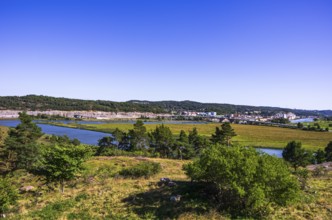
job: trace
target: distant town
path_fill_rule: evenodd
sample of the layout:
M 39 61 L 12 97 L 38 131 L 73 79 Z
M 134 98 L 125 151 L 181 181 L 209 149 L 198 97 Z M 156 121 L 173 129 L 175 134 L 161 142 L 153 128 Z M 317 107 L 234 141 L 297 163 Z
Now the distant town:
M 113 112 L 91 111 L 66 111 L 51 110 L 47 111 L 27 111 L 27 114 L 38 117 L 47 116 L 57 116 L 70 119 L 104 120 L 131 119 L 148 119 L 171 120 L 198 120 L 212 122 L 228 122 L 240 124 L 248 124 L 256 122 L 263 123 L 271 123 L 275 119 L 286 119 L 290 121 L 293 120 L 302 118 L 291 112 L 280 112 L 276 114 L 269 116 L 262 116 L 260 111 L 246 112 L 245 113 L 218 115 L 217 112 L 203 112 L 189 111 L 175 112 L 175 111 L 170 114 L 161 114 L 146 112 Z M 5 119 L 11 119 L 18 118 L 20 110 L 0 110 L 0 118 Z M 308 117 L 315 118 L 315 116 L 306 116 Z

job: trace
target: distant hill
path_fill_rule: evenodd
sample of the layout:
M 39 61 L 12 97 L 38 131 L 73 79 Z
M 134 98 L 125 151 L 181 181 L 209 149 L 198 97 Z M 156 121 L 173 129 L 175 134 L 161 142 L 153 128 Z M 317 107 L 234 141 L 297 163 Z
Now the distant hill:
M 322 111 L 314 110 L 306 110 L 283 108 L 277 107 L 257 106 L 235 105 L 229 104 L 207 103 L 203 103 L 191 101 L 156 101 L 154 102 L 150 101 L 132 100 L 125 102 L 119 102 L 100 100 L 86 100 L 54 97 L 33 95 L 29 95 L 25 96 L 0 96 L 0 110 L 10 109 L 13 110 L 58 110 L 70 111 L 74 110 L 89 111 L 123 112 L 132 112 L 136 111 L 141 112 L 166 113 L 173 111 L 213 111 L 219 114 L 227 114 L 260 111 L 262 115 L 271 115 L 281 111 L 286 112 L 293 112 L 298 115 L 317 115 L 332 116 L 332 110 L 326 110 Z

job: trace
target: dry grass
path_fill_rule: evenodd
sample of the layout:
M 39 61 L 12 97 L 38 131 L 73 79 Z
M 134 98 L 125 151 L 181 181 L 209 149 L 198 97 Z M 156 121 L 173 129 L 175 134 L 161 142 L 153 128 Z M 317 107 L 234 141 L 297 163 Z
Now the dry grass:
M 13 219 L 128 219 L 229 219 L 228 216 L 214 210 L 209 202 L 195 199 L 195 189 L 190 187 L 188 179 L 181 168 L 187 161 L 151 158 L 109 157 L 96 157 L 86 162 L 86 170 L 81 177 L 67 185 L 64 195 L 55 190 L 50 190 L 36 177 L 23 171 L 17 172 L 13 178 L 16 182 L 17 187 L 24 185 L 33 185 L 43 194 L 33 193 L 22 193 L 19 203 L 16 207 L 16 214 L 10 216 Z M 266 219 L 332 219 L 332 177 L 331 172 L 328 176 L 309 179 L 310 190 L 302 196 L 302 201 L 295 205 L 285 208 L 278 208 Z M 123 168 L 132 166 L 146 160 L 160 163 L 163 168 L 162 172 L 150 178 L 126 179 L 116 175 Z M 179 183 L 178 188 L 172 188 L 158 185 L 160 177 L 168 177 Z M 175 204 L 169 201 L 170 196 L 178 193 L 179 188 L 182 195 L 181 202 Z M 180 187 L 187 184 L 187 188 Z
M 293 206 L 278 209 L 269 217 L 272 219 L 301 219 L 305 220 L 310 219 L 325 220 L 332 219 L 332 172 L 329 172 L 326 176 L 318 177 L 313 177 L 309 178 L 308 184 L 309 188 L 308 189 L 301 199 L 303 200 L 297 204 Z

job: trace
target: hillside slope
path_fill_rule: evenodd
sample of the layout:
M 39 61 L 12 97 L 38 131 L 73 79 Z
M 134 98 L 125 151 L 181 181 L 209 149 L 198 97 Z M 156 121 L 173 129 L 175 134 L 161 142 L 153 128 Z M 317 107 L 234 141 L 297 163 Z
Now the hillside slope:
M 63 195 L 58 191 L 56 186 L 51 185 L 47 186 L 37 177 L 22 171 L 16 171 L 12 178 L 17 188 L 24 186 L 34 186 L 34 190 L 22 193 L 18 203 L 14 210 L 16 214 L 10 214 L 8 219 L 229 219 L 229 216 L 217 211 L 211 202 L 203 191 L 191 184 L 181 168 L 188 161 L 135 157 L 137 158 L 121 157 L 95 157 L 86 162 L 86 170 L 79 178 L 68 183 Z M 279 208 L 275 210 L 271 210 L 271 214 L 266 218 L 271 219 L 332 219 L 332 197 L 332 178 L 331 173 L 323 177 L 309 177 L 309 189 L 304 194 L 298 204 L 284 208 Z M 147 179 L 143 178 L 124 178 L 118 175 L 119 171 L 125 168 L 132 167 L 144 161 L 151 161 L 160 163 L 162 167 L 162 172 Z M 177 186 L 173 187 L 161 186 L 158 182 L 161 177 L 167 177 L 177 182 Z M 179 194 L 182 196 L 180 201 L 176 203 L 170 201 L 170 196 Z

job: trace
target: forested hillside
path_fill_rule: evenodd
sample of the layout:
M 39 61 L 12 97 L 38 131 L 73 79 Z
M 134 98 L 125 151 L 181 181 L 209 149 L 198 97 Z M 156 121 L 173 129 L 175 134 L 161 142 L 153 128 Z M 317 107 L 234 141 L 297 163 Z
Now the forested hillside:
M 63 110 L 68 111 L 75 110 L 117 112 L 133 112 L 135 111 L 142 112 L 165 113 L 173 111 L 214 111 L 220 114 L 243 113 L 247 112 L 260 111 L 262 115 L 270 115 L 282 111 L 287 112 L 291 111 L 298 115 L 332 115 L 332 110 L 322 111 L 313 111 L 272 107 L 262 107 L 239 105 L 195 102 L 191 101 L 158 101 L 154 102 L 150 101 L 145 101 L 133 100 L 125 102 L 119 102 L 100 100 L 85 100 L 65 98 L 59 98 L 46 96 L 28 95 L 26 96 L 4 96 L 0 97 L 0 109 L 23 110 Z

